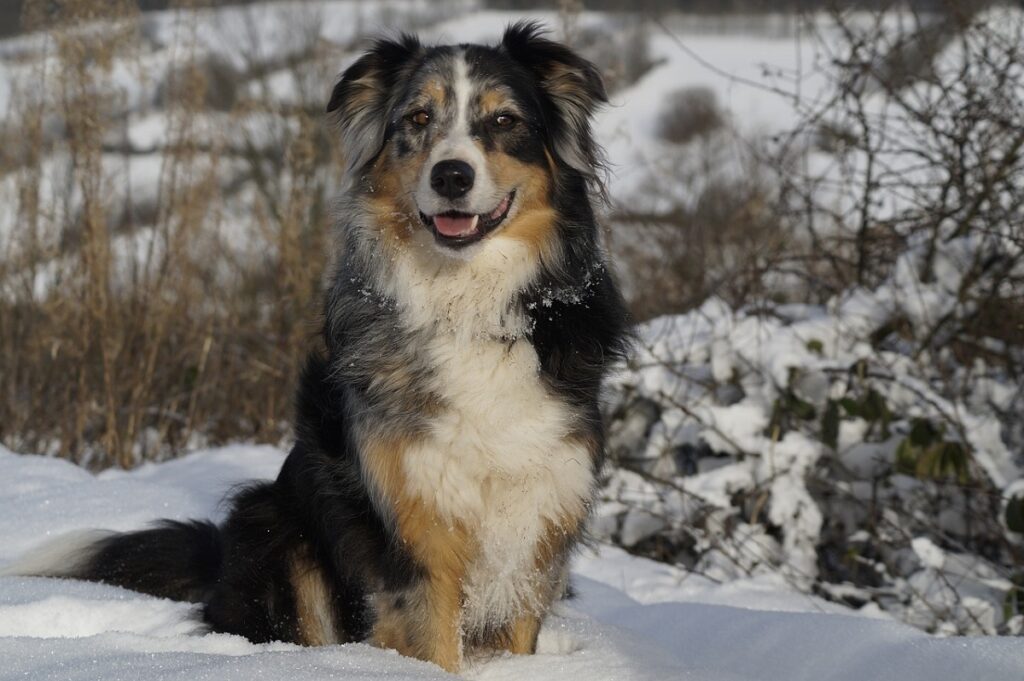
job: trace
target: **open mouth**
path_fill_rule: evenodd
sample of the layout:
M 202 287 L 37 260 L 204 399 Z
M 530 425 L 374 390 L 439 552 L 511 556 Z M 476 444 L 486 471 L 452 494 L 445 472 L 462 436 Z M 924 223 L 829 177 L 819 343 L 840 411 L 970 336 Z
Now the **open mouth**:
M 430 228 L 438 242 L 452 248 L 460 248 L 480 240 L 499 226 L 508 215 L 515 197 L 514 189 L 488 214 L 473 214 L 454 211 L 448 211 L 431 216 L 420 212 L 420 217 L 424 224 Z

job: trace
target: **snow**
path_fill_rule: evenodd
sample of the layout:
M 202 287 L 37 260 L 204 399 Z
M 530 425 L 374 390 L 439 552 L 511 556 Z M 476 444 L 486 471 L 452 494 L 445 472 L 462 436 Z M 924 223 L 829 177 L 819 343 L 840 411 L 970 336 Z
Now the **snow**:
M 1024 663 L 1024 648 L 1010 638 L 938 639 L 893 621 L 857 616 L 839 606 L 789 589 L 784 583 L 765 576 L 723 584 L 607 546 L 584 550 L 575 563 L 576 599 L 559 605 L 544 627 L 535 657 L 491 656 L 472 660 L 462 676 L 479 680 L 544 679 L 758 681 L 897 679 L 903 681 L 977 677 L 992 681 L 1019 679 Z M 288 677 L 294 681 L 319 678 L 422 680 L 450 678 L 434 666 L 363 644 L 308 648 L 283 643 L 253 644 L 239 637 L 205 632 L 193 617 L 195 607 L 98 584 L 42 578 L 0 577 L 0 679 L 190 679 L 252 679 Z M 87 527 L 122 530 L 141 527 L 156 518 L 223 517 L 222 495 L 237 482 L 274 476 L 285 453 L 272 447 L 239 445 L 194 453 L 177 460 L 94 476 L 64 461 L 0 451 L 0 517 L 0 566 L 49 537 Z
M 599 116 L 596 128 L 611 161 L 614 177 L 611 188 L 614 198 L 631 206 L 650 184 L 649 169 L 665 167 L 678 162 L 679 148 L 662 140 L 658 131 L 667 96 L 676 91 L 699 88 L 710 91 L 734 132 L 750 139 L 791 129 L 800 118 L 800 111 L 811 106 L 820 98 L 827 82 L 813 40 L 800 41 L 794 32 L 799 19 L 775 17 L 776 27 L 768 16 L 768 24 L 751 33 L 740 22 L 721 22 L 712 31 L 698 18 L 674 15 L 665 22 L 651 26 L 649 53 L 655 66 L 632 85 L 612 95 L 611 106 Z M 741 154 L 749 143 L 730 134 L 714 142 L 724 154 Z
M 916 419 L 952 424 L 943 437 L 969 445 L 972 459 L 1004 500 L 1012 498 L 1024 473 L 1004 439 L 1000 417 L 980 399 L 947 399 L 938 392 L 928 362 L 915 363 L 898 349 L 873 349 L 867 339 L 894 311 L 910 305 L 905 289 L 921 277 L 898 269 L 874 290 L 852 289 L 821 305 L 779 305 L 766 314 L 757 309 L 733 309 L 714 297 L 687 314 L 659 318 L 639 326 L 637 355 L 610 382 L 609 399 L 613 416 L 609 447 L 622 468 L 610 468 L 593 530 L 597 537 L 625 546 L 662 555 L 692 565 L 694 572 L 733 585 L 762 580 L 808 593 L 825 593 L 842 602 L 865 604 L 865 614 L 885 614 L 926 630 L 943 634 L 1012 632 L 1020 625 L 1012 605 L 1012 567 L 969 552 L 957 540 L 972 533 L 971 514 L 998 529 L 990 510 L 974 511 L 970 497 L 937 499 L 939 488 L 900 469 L 897 457 Z M 847 533 L 846 548 L 869 553 L 886 544 L 886 561 L 864 560 L 882 584 L 858 587 L 830 568 L 827 548 L 837 532 Z M 846 412 L 850 399 L 865 399 L 866 387 L 850 382 L 860 365 L 879 379 L 865 378 L 886 410 L 884 419 Z M 868 532 L 867 504 L 882 504 L 884 528 Z M 823 414 L 836 410 L 834 442 L 824 440 Z M 940 529 L 930 536 L 921 524 Z

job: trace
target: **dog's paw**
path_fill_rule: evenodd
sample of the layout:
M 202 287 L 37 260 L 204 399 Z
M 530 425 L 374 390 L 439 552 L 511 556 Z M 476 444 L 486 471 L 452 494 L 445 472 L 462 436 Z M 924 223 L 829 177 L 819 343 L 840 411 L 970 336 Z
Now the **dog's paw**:
M 574 653 L 583 649 L 584 645 L 572 621 L 559 617 L 549 617 L 539 635 L 536 650 L 537 654 L 550 654 L 565 655 Z

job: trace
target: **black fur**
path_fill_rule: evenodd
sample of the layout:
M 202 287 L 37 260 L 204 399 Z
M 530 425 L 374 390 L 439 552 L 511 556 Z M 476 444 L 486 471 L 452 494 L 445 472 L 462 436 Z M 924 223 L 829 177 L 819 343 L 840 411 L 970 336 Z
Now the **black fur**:
M 539 130 L 550 143 L 560 161 L 582 175 L 592 187 L 603 191 L 601 176 L 605 165 L 603 155 L 593 136 L 590 123 L 591 117 L 597 108 L 609 100 L 603 82 L 596 66 L 563 45 L 546 39 L 541 25 L 535 22 L 525 21 L 510 26 L 503 36 L 501 47 L 514 61 L 528 69 L 535 84 L 543 93 L 537 99 L 543 116 Z
M 403 34 L 399 40 L 377 40 L 367 53 L 347 69 L 332 92 L 326 111 L 337 121 L 348 156 L 349 169 L 354 170 L 363 166 L 378 155 L 387 141 L 385 137 L 387 111 L 393 106 L 397 84 L 408 79 L 415 58 L 423 52 L 417 36 Z
M 200 521 L 180 522 L 163 520 L 151 529 L 129 535 L 115 536 L 99 542 L 87 573 L 90 579 L 120 585 L 130 589 L 166 598 L 195 602 L 202 602 L 209 598 L 220 575 L 222 551 L 220 531 L 212 523 Z
M 254 484 L 235 495 L 225 524 L 162 522 L 158 527 L 105 539 L 76 577 L 121 585 L 160 596 L 203 603 L 203 618 L 213 630 L 240 634 L 254 641 L 301 640 L 288 560 L 295 555 L 308 556 L 324 573 L 339 640 L 364 640 L 374 624 L 366 596 L 378 592 L 399 592 L 423 579 L 423 571 L 397 536 L 388 509 L 370 496 L 360 465 L 357 434 L 379 432 L 420 433 L 428 427 L 432 395 L 423 387 L 432 370 L 419 355 L 419 336 L 405 328 L 392 300 L 374 288 L 375 244 L 349 237 L 327 293 L 323 338 L 326 350 L 308 358 L 296 400 L 295 444 L 275 481 Z M 600 153 L 590 134 L 589 116 L 606 97 L 595 67 L 562 46 L 542 38 L 536 24 L 510 26 L 499 47 L 466 46 L 475 68 L 513 90 L 526 111 L 524 139 L 509 137 L 514 154 L 526 162 L 544 165 L 546 148 L 553 152 L 560 173 L 550 192 L 561 250 L 559 261 L 543 263 L 541 276 L 513 302 L 531 320 L 528 341 L 535 348 L 547 387 L 583 416 L 575 428 L 601 451 L 602 429 L 598 403 L 601 380 L 610 363 L 622 357 L 627 343 L 625 307 L 602 257 L 590 196 L 600 165 Z M 451 48 L 425 48 L 412 36 L 380 42 L 345 72 L 326 108 L 340 117 L 344 135 L 365 137 L 356 143 L 355 165 L 365 165 L 397 137 L 404 86 L 431 58 L 443 58 Z M 351 193 L 363 191 L 357 181 Z

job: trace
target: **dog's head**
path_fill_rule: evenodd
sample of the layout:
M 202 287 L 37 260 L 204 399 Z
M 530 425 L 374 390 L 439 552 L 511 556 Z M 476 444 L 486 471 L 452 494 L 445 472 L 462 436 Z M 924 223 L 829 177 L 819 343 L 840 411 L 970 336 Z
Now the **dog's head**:
M 327 109 L 336 116 L 349 169 L 378 215 L 399 216 L 386 220 L 403 240 L 416 230 L 429 232 L 445 251 L 464 249 L 500 232 L 543 249 L 553 222 L 552 194 L 557 186 L 573 185 L 586 202 L 588 187 L 599 185 L 600 153 L 592 137 L 589 121 L 596 107 L 607 100 L 601 78 L 594 65 L 561 44 L 545 39 L 537 24 L 521 23 L 510 26 L 497 46 L 468 45 L 424 47 L 415 36 L 379 41 L 345 72 L 333 92 Z

